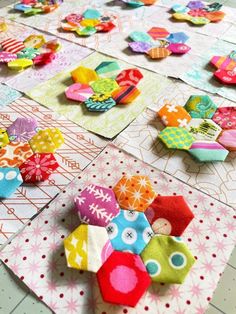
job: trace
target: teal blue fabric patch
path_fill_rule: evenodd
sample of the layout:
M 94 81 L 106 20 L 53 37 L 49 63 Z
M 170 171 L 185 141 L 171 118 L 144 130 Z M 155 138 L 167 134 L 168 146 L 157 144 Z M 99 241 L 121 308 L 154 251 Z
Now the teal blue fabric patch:
M 154 233 L 144 213 L 136 211 L 128 210 L 121 210 L 118 216 L 112 219 L 112 221 L 108 224 L 107 229 L 108 234 L 114 250 L 123 251 L 128 251 L 139 255 L 151 239 Z
M 10 197 L 23 182 L 22 177 L 20 173 L 20 170 L 17 168 L 5 167 L 7 168 L 0 168 L 0 198 L 6 198 Z
M 5 106 L 11 103 L 22 96 L 22 94 L 16 90 L 15 90 L 10 87 L 6 85 L 0 84 L 0 108 Z

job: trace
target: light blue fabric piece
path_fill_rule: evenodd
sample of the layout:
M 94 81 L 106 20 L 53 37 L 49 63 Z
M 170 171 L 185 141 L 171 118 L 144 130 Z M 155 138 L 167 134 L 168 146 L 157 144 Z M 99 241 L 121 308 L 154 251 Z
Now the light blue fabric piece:
M 10 197 L 23 182 L 22 177 L 20 173 L 20 170 L 17 168 L 5 167 L 7 168 L 0 168 L 0 198 L 6 198 Z
M 132 41 L 137 42 L 152 42 L 153 40 L 152 38 L 148 33 L 139 31 L 133 31 L 133 32 L 129 34 L 129 37 Z
M 0 108 L 7 105 L 11 103 L 22 96 L 22 94 L 16 90 L 15 90 L 10 87 L 6 85 L 0 84 Z
M 144 213 L 136 211 L 126 210 L 120 210 L 119 215 L 112 219 L 106 228 L 111 242 L 114 249 L 120 251 L 129 251 L 136 254 L 140 254 L 141 252 L 146 246 L 154 234 L 146 217 Z
M 184 43 L 190 38 L 183 32 L 178 32 L 174 33 L 171 33 L 167 38 L 168 41 L 172 43 Z
M 86 19 L 98 19 L 101 15 L 101 14 L 98 10 L 92 9 L 88 9 L 83 13 L 83 17 Z
M 172 6 L 172 10 L 176 12 L 177 13 L 185 13 L 189 12 L 189 8 L 185 6 L 178 4 L 176 4 Z

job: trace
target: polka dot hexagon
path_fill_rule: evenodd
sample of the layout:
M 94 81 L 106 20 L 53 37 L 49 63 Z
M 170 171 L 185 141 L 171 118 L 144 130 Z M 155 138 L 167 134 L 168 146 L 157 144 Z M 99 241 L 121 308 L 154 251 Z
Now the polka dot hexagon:
M 161 235 L 155 235 L 148 244 L 140 255 L 145 265 L 147 270 L 151 277 L 153 281 L 157 282 L 168 283 L 175 283 L 179 284 L 183 282 L 186 276 L 193 265 L 195 261 L 193 256 L 186 245 L 182 242 L 180 238 Z
M 21 184 L 23 182 L 31 183 L 45 181 L 57 168 L 59 166 L 53 154 L 51 153 L 46 153 L 52 149 L 54 153 L 55 151 L 64 141 L 63 137 L 59 130 L 54 128 L 38 131 L 38 124 L 36 119 L 19 117 L 5 130 L 0 129 L 0 176 L 1 180 L 0 185 L 0 198 L 5 198 L 10 197 Z M 45 131 L 47 135 L 46 139 L 39 134 L 44 134 Z
M 97 273 L 97 278 L 102 296 L 105 302 L 130 306 L 134 307 L 150 285 L 151 280 L 159 282 L 176 283 L 183 283 L 195 260 L 191 253 L 181 239 L 177 237 L 154 235 L 153 228 L 155 232 L 178 235 L 182 233 L 193 218 L 193 214 L 182 196 L 173 196 L 167 197 L 157 196 L 153 202 L 156 194 L 152 187 L 148 177 L 140 175 L 136 176 L 127 175 L 122 177 L 114 187 L 113 190 L 91 184 L 85 188 L 79 196 L 75 198 L 76 207 L 79 211 L 79 215 L 84 224 L 80 225 L 64 242 L 65 252 L 68 266 L 82 270 L 86 270 Z M 122 208 L 126 205 L 126 209 L 120 209 L 116 202 L 114 195 Z M 114 208 L 115 212 L 108 211 Z

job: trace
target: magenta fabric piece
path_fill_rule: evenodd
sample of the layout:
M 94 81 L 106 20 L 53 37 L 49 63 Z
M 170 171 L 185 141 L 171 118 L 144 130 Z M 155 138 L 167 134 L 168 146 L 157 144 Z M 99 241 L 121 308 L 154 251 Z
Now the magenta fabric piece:
M 215 123 L 216 123 L 223 129 L 236 129 L 236 107 L 221 107 L 217 109 L 212 119 Z
M 105 226 L 118 214 L 120 209 L 115 197 L 115 195 L 112 189 L 102 187 L 91 184 L 84 189 L 79 196 L 76 197 L 75 200 L 76 209 L 80 218 L 82 222 L 94 225 L 101 226 Z
M 145 53 L 152 48 L 152 44 L 145 42 L 130 42 L 129 45 L 130 48 L 135 52 Z
M 7 131 L 10 141 L 24 142 L 28 142 L 37 132 L 38 126 L 38 124 L 36 120 L 32 118 L 27 118 L 19 117 L 21 118 L 17 118 L 7 129 Z

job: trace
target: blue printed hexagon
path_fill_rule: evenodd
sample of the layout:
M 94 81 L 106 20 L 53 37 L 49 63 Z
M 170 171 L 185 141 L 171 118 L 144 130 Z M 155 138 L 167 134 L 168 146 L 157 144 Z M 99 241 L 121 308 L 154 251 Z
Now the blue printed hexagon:
M 113 218 L 106 228 L 111 242 L 114 250 L 121 251 L 131 252 L 135 254 L 140 254 L 143 249 L 144 249 L 151 239 L 154 234 L 152 229 L 144 213 L 136 211 L 128 210 L 120 210 L 119 215 Z
M 0 168 L 0 198 L 6 198 L 10 197 L 23 182 L 19 169 L 17 168 L 5 167 L 7 168 Z

